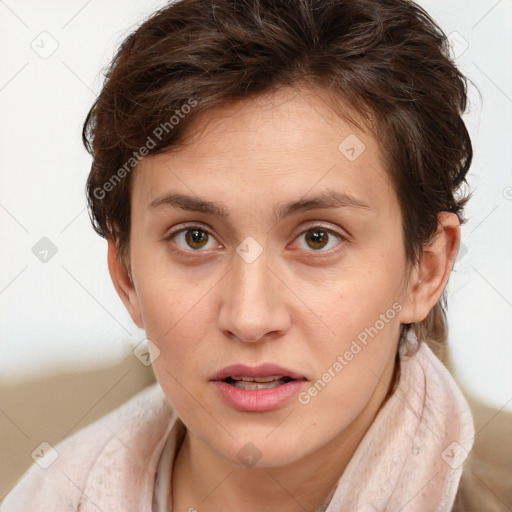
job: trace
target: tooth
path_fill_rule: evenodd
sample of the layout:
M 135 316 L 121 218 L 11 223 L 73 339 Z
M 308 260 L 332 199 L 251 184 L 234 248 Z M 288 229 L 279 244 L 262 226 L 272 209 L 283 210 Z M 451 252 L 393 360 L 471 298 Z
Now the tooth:
M 257 377 L 235 376 L 233 376 L 229 377 L 233 380 L 237 381 L 254 382 L 258 382 L 265 383 L 270 382 L 284 378 L 283 376 L 277 375 L 275 376 Z
M 267 382 L 258 382 L 257 380 L 251 381 L 241 380 L 235 381 L 231 384 L 239 389 L 254 390 L 272 388 L 286 383 L 286 378 L 277 378 Z
M 284 378 L 281 376 L 269 376 L 267 377 L 256 377 L 255 380 L 256 382 L 260 382 L 265 383 L 280 379 Z
M 280 378 L 279 380 L 275 380 L 271 382 L 260 383 L 256 382 L 250 382 L 242 380 L 233 382 L 233 386 L 242 389 L 251 390 L 266 389 L 276 387 L 284 383 Z

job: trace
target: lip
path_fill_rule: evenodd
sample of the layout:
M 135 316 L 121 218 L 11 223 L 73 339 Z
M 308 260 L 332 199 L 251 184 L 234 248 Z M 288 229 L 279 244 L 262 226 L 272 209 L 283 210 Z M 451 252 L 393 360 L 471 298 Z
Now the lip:
M 239 364 L 229 366 L 216 373 L 211 380 L 227 405 L 239 411 L 246 412 L 262 412 L 274 410 L 284 405 L 289 399 L 298 394 L 308 381 L 303 375 L 274 364 L 265 363 L 254 367 Z M 222 380 L 232 376 L 255 377 L 282 376 L 291 378 L 295 380 L 274 387 L 252 390 L 238 388 Z

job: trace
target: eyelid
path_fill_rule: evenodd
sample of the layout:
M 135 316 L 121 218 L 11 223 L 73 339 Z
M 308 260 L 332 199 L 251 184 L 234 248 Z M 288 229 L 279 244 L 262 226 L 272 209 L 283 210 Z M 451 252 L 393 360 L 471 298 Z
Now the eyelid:
M 203 230 L 211 234 L 212 228 L 207 224 L 203 224 L 199 222 L 192 222 L 188 223 L 182 223 L 177 225 L 172 228 L 173 229 L 165 232 L 167 233 L 163 236 L 165 240 L 174 236 L 180 232 L 186 230 L 190 230 L 195 228 Z
M 348 239 L 349 235 L 343 229 L 343 233 L 339 232 L 333 227 L 329 224 L 322 221 L 309 221 L 306 225 L 301 227 L 299 232 L 297 236 L 303 233 L 316 228 L 322 229 L 343 239 Z

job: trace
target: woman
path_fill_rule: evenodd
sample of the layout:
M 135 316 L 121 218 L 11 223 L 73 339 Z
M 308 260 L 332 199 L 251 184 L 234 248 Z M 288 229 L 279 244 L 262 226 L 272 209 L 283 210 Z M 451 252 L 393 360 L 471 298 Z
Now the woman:
M 1 511 L 30 510 L 278 511 L 448 511 L 453 509 L 464 462 L 472 446 L 474 431 L 471 411 L 453 379 L 438 358 L 447 339 L 442 296 L 458 251 L 463 208 L 468 198 L 457 194 L 472 161 L 471 141 L 461 117 L 466 105 L 466 80 L 450 59 L 446 35 L 420 7 L 406 0 L 243 0 L 180 0 L 156 12 L 125 40 L 111 64 L 104 87 L 84 123 L 84 142 L 94 159 L 86 188 L 94 227 L 108 242 L 109 268 L 114 286 L 135 323 L 147 333 L 149 356 L 158 382 L 115 411 L 55 447 L 58 457 L 52 464 L 35 465 L 5 500 Z

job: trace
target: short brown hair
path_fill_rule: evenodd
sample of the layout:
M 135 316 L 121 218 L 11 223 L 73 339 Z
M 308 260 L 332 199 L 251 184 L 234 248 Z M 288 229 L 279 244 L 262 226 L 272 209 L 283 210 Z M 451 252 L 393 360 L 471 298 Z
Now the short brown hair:
M 466 108 L 467 81 L 451 60 L 447 36 L 421 7 L 409 0 L 178 0 L 157 11 L 124 40 L 107 71 L 105 84 L 88 115 L 83 128 L 83 141 L 93 160 L 87 186 L 89 210 L 95 230 L 101 235 L 115 241 L 123 258 L 128 255 L 130 231 L 130 196 L 131 170 L 142 157 L 171 150 L 183 143 L 186 131 L 200 113 L 226 103 L 267 93 L 284 86 L 307 86 L 328 91 L 338 114 L 357 125 L 359 118 L 379 142 L 402 212 L 405 247 L 408 262 L 415 262 L 436 232 L 438 212 L 455 212 L 463 223 L 462 210 L 469 196 L 456 198 L 472 160 L 471 140 L 461 116 Z M 412 325 L 420 340 L 442 347 L 446 342 L 445 293 L 423 322 Z M 402 327 L 402 339 L 411 325 Z

